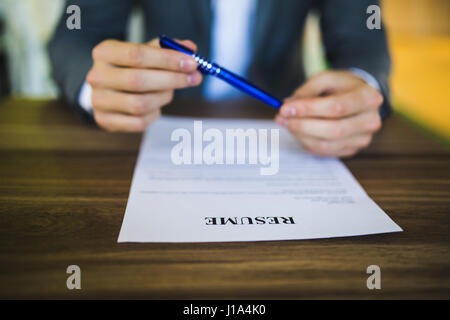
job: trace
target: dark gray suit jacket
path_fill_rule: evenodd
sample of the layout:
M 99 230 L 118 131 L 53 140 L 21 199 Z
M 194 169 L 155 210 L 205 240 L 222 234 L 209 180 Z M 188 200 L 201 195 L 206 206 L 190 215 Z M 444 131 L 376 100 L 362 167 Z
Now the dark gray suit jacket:
M 385 101 L 380 110 L 383 118 L 390 112 L 388 81 L 390 69 L 390 59 L 384 30 L 369 30 L 366 26 L 366 10 L 369 5 L 380 3 L 376 0 L 259 0 L 252 32 L 252 57 L 248 78 L 262 88 L 281 98 L 287 97 L 305 80 L 299 58 L 301 53 L 300 40 L 306 16 L 311 9 L 316 8 L 321 16 L 322 36 L 329 65 L 334 69 L 359 68 L 368 72 L 376 78 L 381 86 Z M 124 39 L 128 17 L 133 6 L 136 2 L 142 5 L 146 26 L 145 35 L 148 40 L 163 34 L 176 38 L 193 40 L 198 46 L 198 51 L 204 56 L 210 56 L 211 23 L 212 15 L 210 4 L 212 0 L 141 0 L 137 1 L 121 0 L 70 0 L 66 4 L 78 4 L 81 9 L 81 30 L 70 30 L 65 26 L 68 15 L 64 14 L 49 45 L 53 74 L 62 94 L 79 112 L 84 113 L 77 103 L 79 91 L 87 73 L 92 65 L 91 50 L 97 44 L 106 38 Z M 202 87 L 178 90 L 177 95 L 200 95 Z

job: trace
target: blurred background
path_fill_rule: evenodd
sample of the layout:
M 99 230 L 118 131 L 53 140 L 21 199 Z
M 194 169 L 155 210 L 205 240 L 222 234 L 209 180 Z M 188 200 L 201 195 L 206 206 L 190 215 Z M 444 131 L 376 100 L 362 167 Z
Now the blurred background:
M 393 62 L 393 73 L 391 79 L 392 100 L 395 110 L 426 129 L 450 142 L 450 0 L 383 0 L 382 5 L 382 17 L 387 28 Z M 65 12 L 65 0 L 0 0 L 0 100 L 18 96 L 34 99 L 51 99 L 57 96 L 57 90 L 51 78 L 46 45 L 60 16 Z M 302 40 L 304 44 L 303 62 L 306 72 L 310 75 L 325 68 L 326 64 L 323 58 L 317 15 L 313 14 L 309 17 Z M 128 36 L 130 41 L 140 42 L 142 38 L 141 28 L 143 23 L 139 10 L 135 10 L 130 18 Z

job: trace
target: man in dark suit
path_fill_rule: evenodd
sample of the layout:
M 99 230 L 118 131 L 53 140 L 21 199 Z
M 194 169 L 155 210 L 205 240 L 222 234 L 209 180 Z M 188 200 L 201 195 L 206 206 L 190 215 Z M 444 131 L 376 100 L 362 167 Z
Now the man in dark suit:
M 124 42 L 127 20 L 133 5 L 133 1 L 81 0 L 69 2 L 79 5 L 82 15 L 81 30 L 68 30 L 63 16 L 50 44 L 50 51 L 54 76 L 65 98 L 81 113 L 94 119 L 99 126 L 111 131 L 142 131 L 159 116 L 161 108 L 173 99 L 175 89 L 180 96 L 201 96 L 205 92 L 201 74 L 197 71 L 195 61 L 184 54 L 160 48 L 156 39 L 160 33 L 186 40 L 182 43 L 208 57 L 213 50 L 212 37 L 218 20 L 231 20 L 229 26 L 242 21 L 232 16 L 216 18 L 224 9 L 216 4 L 221 1 L 223 5 L 236 2 L 236 8 L 228 11 L 237 13 L 246 1 L 255 2 L 248 16 L 252 23 L 241 34 L 248 34 L 248 48 L 228 48 L 238 52 L 251 52 L 244 75 L 276 96 L 287 98 L 275 120 L 289 130 L 307 151 L 321 155 L 349 157 L 370 144 L 373 135 L 381 126 L 382 120 L 390 111 L 388 99 L 388 79 L 390 68 L 390 62 L 384 29 L 368 30 L 366 9 L 371 5 L 379 5 L 377 0 L 243 0 L 239 2 L 229 0 L 141 0 L 146 24 L 145 33 L 146 39 L 155 39 L 143 44 Z M 322 35 L 327 60 L 333 70 L 317 74 L 306 81 L 299 63 L 300 49 L 298 44 L 307 14 L 314 6 L 320 14 Z M 238 39 L 240 32 L 231 35 Z M 216 3 L 214 12 L 212 3 Z

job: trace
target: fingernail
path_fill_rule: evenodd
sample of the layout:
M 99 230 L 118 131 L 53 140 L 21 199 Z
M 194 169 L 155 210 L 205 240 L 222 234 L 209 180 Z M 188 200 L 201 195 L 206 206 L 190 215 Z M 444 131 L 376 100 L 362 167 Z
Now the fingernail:
M 188 83 L 192 85 L 198 84 L 201 80 L 201 74 L 198 72 L 194 72 L 196 73 L 189 74 L 188 77 Z
M 284 103 L 286 103 L 290 101 L 295 100 L 295 97 L 289 96 L 291 97 L 288 97 L 284 99 L 283 100 Z
M 180 61 L 180 66 L 181 70 L 187 71 L 194 70 L 196 67 L 196 62 L 194 60 L 190 59 L 184 59 Z
M 287 125 L 287 120 L 285 118 L 281 117 L 277 117 L 276 119 L 276 123 L 284 127 L 288 126 Z
M 290 117 L 295 115 L 296 113 L 296 109 L 290 106 L 288 106 L 284 107 L 281 111 L 282 115 L 285 117 Z

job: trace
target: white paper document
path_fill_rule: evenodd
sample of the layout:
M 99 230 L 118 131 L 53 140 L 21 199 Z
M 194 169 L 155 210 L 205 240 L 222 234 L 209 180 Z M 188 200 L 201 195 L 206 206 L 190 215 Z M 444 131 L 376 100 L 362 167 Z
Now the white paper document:
M 291 240 L 354 236 L 403 231 L 400 227 L 372 201 L 342 162 L 334 158 L 324 158 L 313 156 L 302 150 L 290 134 L 269 120 L 202 119 L 164 116 L 149 127 L 144 135 L 132 183 L 123 223 L 119 235 L 118 242 L 213 242 Z M 244 139 L 240 140 L 236 133 L 244 133 Z

